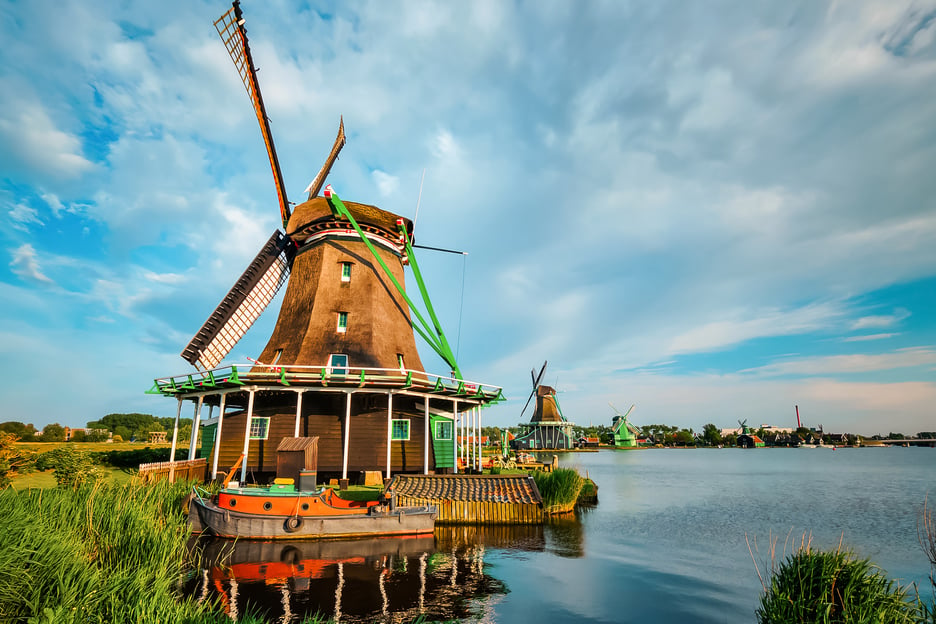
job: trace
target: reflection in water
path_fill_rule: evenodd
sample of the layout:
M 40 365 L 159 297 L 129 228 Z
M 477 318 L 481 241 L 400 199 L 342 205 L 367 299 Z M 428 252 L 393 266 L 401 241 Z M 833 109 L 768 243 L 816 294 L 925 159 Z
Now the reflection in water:
M 192 573 L 183 590 L 201 600 L 218 599 L 235 622 L 247 612 L 280 622 L 296 621 L 316 613 L 341 622 L 374 621 L 408 622 L 421 615 L 431 620 L 471 619 L 491 620 L 492 606 L 509 591 L 503 583 L 484 572 L 485 549 L 543 552 L 549 550 L 561 556 L 581 557 L 583 547 L 581 529 L 573 517 L 543 526 L 437 527 L 434 536 L 405 538 L 376 538 L 342 541 L 233 541 L 203 538 L 193 543 L 202 553 L 200 569 Z

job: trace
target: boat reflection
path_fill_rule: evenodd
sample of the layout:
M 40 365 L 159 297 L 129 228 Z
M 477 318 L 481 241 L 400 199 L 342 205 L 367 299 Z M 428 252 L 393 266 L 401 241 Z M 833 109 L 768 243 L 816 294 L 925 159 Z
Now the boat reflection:
M 234 622 L 249 613 L 269 621 L 292 622 L 314 614 L 341 622 L 367 622 L 376 621 L 409 622 L 421 615 L 430 620 L 476 618 L 485 619 L 493 605 L 508 591 L 505 585 L 484 571 L 485 548 L 531 551 L 546 551 L 548 527 L 528 526 L 458 527 L 437 527 L 433 536 L 401 538 L 374 538 L 340 541 L 233 541 L 201 538 L 193 546 L 201 551 L 201 565 L 185 585 L 184 591 L 201 601 L 217 599 Z

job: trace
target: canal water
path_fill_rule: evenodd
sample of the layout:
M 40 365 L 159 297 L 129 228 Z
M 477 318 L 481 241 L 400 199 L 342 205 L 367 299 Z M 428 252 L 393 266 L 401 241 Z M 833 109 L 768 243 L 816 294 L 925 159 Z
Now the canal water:
M 234 620 L 246 612 L 263 613 L 269 621 L 288 622 L 316 613 L 344 622 L 408 622 L 423 613 L 427 619 L 516 623 L 535 619 L 540 624 L 594 622 L 751 622 L 762 590 L 758 576 L 769 563 L 772 542 L 778 560 L 806 535 L 817 548 L 846 547 L 872 560 L 903 585 L 916 583 L 930 599 L 928 562 L 917 540 L 917 522 L 927 493 L 936 496 L 936 448 L 908 448 L 816 449 L 660 449 L 559 454 L 561 464 L 586 473 L 599 484 L 599 504 L 540 527 L 439 527 L 432 538 L 283 543 L 203 541 L 206 565 L 190 574 L 185 591 L 202 599 L 220 599 Z

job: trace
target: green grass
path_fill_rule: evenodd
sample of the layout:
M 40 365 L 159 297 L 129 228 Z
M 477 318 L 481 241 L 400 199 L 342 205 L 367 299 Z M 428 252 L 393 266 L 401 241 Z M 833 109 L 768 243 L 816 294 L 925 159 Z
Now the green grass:
M 30 473 L 16 476 L 12 480 L 12 487 L 17 490 L 26 490 L 30 488 L 54 488 L 57 484 L 52 470 L 36 471 Z M 105 474 L 107 480 L 119 484 L 129 483 L 135 475 L 123 469 L 107 466 L 100 467 Z
M 70 445 L 80 450 L 93 452 L 106 451 L 138 450 L 146 447 L 159 448 L 163 447 L 167 448 L 171 447 L 171 443 L 159 444 L 152 444 L 145 442 L 123 442 L 117 443 L 95 442 L 91 443 L 75 442 L 15 442 L 17 446 L 43 453 L 65 445 Z M 188 445 L 188 440 L 185 440 L 184 448 L 187 453 Z M 177 445 L 177 452 L 183 447 Z
M 576 470 L 569 468 L 560 468 L 550 472 L 538 471 L 532 471 L 532 476 L 543 499 L 544 508 L 548 511 L 569 511 L 574 506 L 584 485 L 585 480 Z
M 761 579 L 765 590 L 756 613 L 759 624 L 776 624 L 794 622 L 809 624 L 824 624 L 877 622 L 892 624 L 925 622 L 918 600 L 913 602 L 905 589 L 900 587 L 867 559 L 858 558 L 852 553 L 839 549 L 832 551 L 814 551 L 805 540 L 797 550 L 769 570 L 767 579 Z

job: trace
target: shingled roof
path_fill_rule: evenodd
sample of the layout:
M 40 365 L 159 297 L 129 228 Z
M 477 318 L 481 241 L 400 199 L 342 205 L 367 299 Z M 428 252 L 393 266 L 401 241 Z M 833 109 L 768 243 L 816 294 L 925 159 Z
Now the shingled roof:
M 430 500 L 449 500 L 478 502 L 542 504 L 542 498 L 533 479 L 526 475 L 405 475 L 399 474 L 393 477 L 390 486 L 396 494 L 411 498 Z

